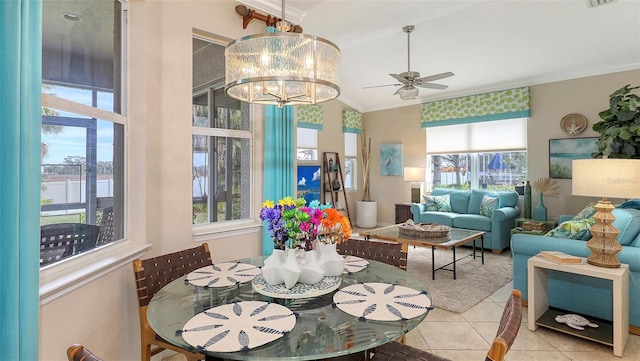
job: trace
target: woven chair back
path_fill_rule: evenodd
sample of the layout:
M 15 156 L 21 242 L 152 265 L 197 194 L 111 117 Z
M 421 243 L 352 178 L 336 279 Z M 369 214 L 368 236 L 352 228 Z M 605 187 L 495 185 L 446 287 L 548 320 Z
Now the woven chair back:
M 344 242 L 338 244 L 336 248 L 339 254 L 349 255 L 367 259 L 379 261 L 406 270 L 407 264 L 407 253 L 403 251 L 401 243 L 373 240 L 366 240 L 351 238 Z
M 151 298 L 164 286 L 170 282 L 195 270 L 212 264 L 211 257 L 207 243 L 204 243 L 197 247 L 155 257 L 143 260 L 137 259 L 133 261 L 134 273 L 137 288 L 139 307 L 147 306 Z

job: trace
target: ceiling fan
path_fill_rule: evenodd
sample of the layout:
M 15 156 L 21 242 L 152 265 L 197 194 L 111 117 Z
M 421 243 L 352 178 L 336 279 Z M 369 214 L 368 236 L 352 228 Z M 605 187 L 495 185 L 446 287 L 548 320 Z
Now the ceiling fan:
M 399 94 L 401 99 L 404 100 L 416 99 L 418 96 L 418 87 L 442 90 L 446 89 L 449 86 L 430 82 L 433 81 L 438 80 L 454 76 L 454 73 L 448 72 L 422 77 L 421 78 L 419 72 L 410 71 L 410 33 L 416 28 L 412 25 L 403 27 L 403 32 L 407 33 L 408 65 L 408 70 L 399 74 L 388 74 L 391 76 L 400 82 L 400 83 L 366 87 L 364 88 L 371 88 L 391 86 L 401 86 L 393 95 Z

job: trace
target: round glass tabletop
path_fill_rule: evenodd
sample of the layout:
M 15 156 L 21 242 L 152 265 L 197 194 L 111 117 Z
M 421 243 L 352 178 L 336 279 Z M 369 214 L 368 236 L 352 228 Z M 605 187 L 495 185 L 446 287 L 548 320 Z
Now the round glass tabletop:
M 189 284 L 183 276 L 164 286 L 151 300 L 148 306 L 147 313 L 149 324 L 160 337 L 177 346 L 192 351 L 198 351 L 186 342 L 178 332 L 193 316 L 213 307 L 241 301 L 261 301 L 278 303 L 288 308 L 297 315 L 296 325 L 287 335 L 265 345 L 245 351 L 231 352 L 204 352 L 209 355 L 226 359 L 241 360 L 310 360 L 336 357 L 367 350 L 398 338 L 418 325 L 426 316 L 428 312 L 407 320 L 390 321 L 360 320 L 333 305 L 333 297 L 336 291 L 310 298 L 290 299 L 273 298 L 254 291 L 250 282 L 227 287 L 215 288 L 200 287 Z M 342 275 L 340 289 L 360 283 L 390 283 L 424 292 L 431 297 L 425 285 L 415 276 L 401 269 L 377 261 L 369 260 L 369 266 L 361 271 Z M 241 262 L 262 267 L 264 257 L 239 260 Z

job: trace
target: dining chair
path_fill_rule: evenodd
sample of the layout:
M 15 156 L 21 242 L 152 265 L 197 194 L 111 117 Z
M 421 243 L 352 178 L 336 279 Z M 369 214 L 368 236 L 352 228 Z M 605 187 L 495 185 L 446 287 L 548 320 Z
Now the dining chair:
M 100 225 L 100 229 L 97 238 L 96 245 L 100 245 L 107 244 L 113 242 L 114 238 L 113 231 L 113 206 L 107 206 L 102 211 L 102 215 Z
M 67 348 L 67 355 L 68 361 L 101 361 L 103 360 L 94 354 L 89 350 L 80 344 L 74 344 Z
M 188 351 L 171 344 L 157 335 L 148 323 L 147 314 L 148 305 L 152 297 L 164 286 L 174 280 L 195 270 L 213 264 L 207 242 L 200 246 L 143 260 L 139 259 L 133 260 L 133 268 L 138 297 L 141 340 L 141 361 L 149 361 L 152 356 L 166 349 L 184 354 L 188 360 L 204 360 L 204 355 Z
M 516 289 L 512 293 L 504 308 L 496 336 L 486 356 L 485 361 L 504 361 L 506 353 L 510 348 L 515 340 L 521 324 L 522 314 L 522 298 L 521 291 Z M 375 354 L 371 361 L 398 361 L 407 360 L 430 361 L 449 361 L 447 359 L 413 347 L 399 343 L 394 341 L 381 346 L 375 350 Z
M 41 261 L 39 265 L 43 266 L 94 248 L 99 230 L 98 226 L 90 224 L 78 223 L 58 223 L 58 224 L 41 225 L 40 256 Z
M 405 270 L 407 266 L 407 253 L 402 248 L 402 244 L 395 242 L 376 240 L 370 240 L 354 238 L 351 238 L 343 242 L 337 244 L 336 250 L 341 254 L 354 256 L 378 261 L 398 267 Z

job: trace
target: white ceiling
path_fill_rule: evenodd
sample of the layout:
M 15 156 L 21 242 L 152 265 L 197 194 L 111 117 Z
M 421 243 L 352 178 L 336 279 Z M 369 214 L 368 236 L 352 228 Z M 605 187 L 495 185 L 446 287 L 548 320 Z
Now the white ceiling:
M 396 107 L 471 94 L 640 68 L 640 0 L 620 0 L 592 8 L 587 0 L 475 0 L 471 1 L 441 0 L 386 1 L 382 0 L 287 0 L 285 18 L 303 27 L 304 33 L 322 37 L 338 45 L 342 52 L 340 81 L 341 91 L 340 100 L 362 112 Z M 407 38 L 401 27 L 406 25 L 415 25 L 415 30 L 411 35 L 411 70 L 420 72 L 421 76 L 451 71 L 457 75 L 436 82 L 448 85 L 446 90 L 420 89 L 419 100 L 403 101 L 393 94 L 397 87 L 366 89 L 362 87 L 398 83 L 387 74 L 407 71 Z M 282 2 L 278 0 L 241 0 L 250 8 L 280 17 Z M 638 85 L 640 79 L 629 79 L 629 84 Z

